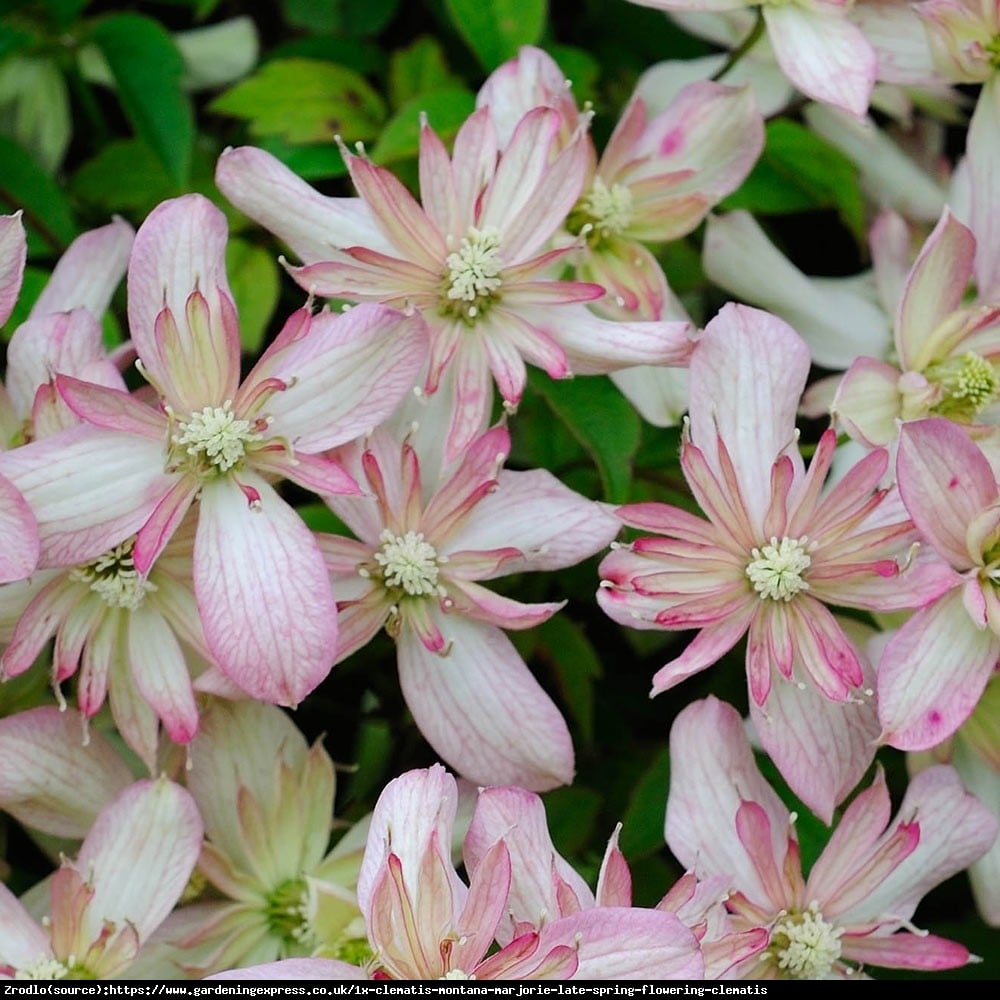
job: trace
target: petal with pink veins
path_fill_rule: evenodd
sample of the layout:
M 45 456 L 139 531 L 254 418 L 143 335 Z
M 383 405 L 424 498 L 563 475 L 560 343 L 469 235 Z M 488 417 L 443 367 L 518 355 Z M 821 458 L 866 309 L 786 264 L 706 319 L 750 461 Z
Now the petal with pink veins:
M 326 677 L 335 661 L 337 636 L 336 607 L 323 558 L 313 536 L 294 510 L 262 479 L 247 471 L 240 474 L 244 485 L 259 494 L 259 503 L 251 504 L 237 484 L 225 478 L 205 483 L 201 497 L 194 560 L 195 590 L 207 640 L 220 668 L 239 686 L 260 700 L 292 706 L 296 705 Z
M 6 583 L 27 578 L 38 565 L 40 552 L 39 530 L 34 514 L 21 494 L 12 483 L 0 475 L 0 538 L 4 539 L 0 553 L 0 583 Z
M 1000 640 L 989 628 L 979 628 L 970 620 L 962 599 L 962 588 L 955 588 L 943 597 L 915 613 L 891 638 L 882 655 L 878 672 L 878 702 L 883 742 L 901 749 L 916 750 L 932 747 L 951 735 L 968 717 L 976 705 L 1000 657 Z
M 0 216 L 0 326 L 7 321 L 15 305 L 21 288 L 27 252 L 26 237 L 20 211 L 12 215 Z
M 886 446 L 896 439 L 902 402 L 898 387 L 899 371 L 891 365 L 873 358 L 860 357 L 851 366 L 840 381 L 831 406 L 832 417 L 843 424 L 850 436 L 869 446 Z
M 469 779 L 482 784 L 515 784 L 533 791 L 547 790 L 571 781 L 574 769 L 572 744 L 566 724 L 557 707 L 539 685 L 506 636 L 495 627 L 457 617 L 440 617 L 439 628 L 450 645 L 445 656 L 429 652 L 412 632 L 404 630 L 398 641 L 400 683 L 407 703 L 423 735 L 442 757 Z

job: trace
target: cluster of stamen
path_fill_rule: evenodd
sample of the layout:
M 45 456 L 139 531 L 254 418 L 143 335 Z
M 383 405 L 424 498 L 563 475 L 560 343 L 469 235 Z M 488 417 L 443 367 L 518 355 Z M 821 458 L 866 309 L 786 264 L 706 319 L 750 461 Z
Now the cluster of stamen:
M 973 351 L 968 351 L 960 357 L 942 361 L 928 367 L 923 373 L 930 382 L 940 387 L 944 397 L 931 409 L 936 414 L 958 420 L 971 420 L 997 398 L 1000 385 L 996 370 L 991 363 Z
M 812 563 L 807 550 L 808 538 L 804 536 L 796 540 L 786 536 L 779 541 L 776 537 L 772 537 L 769 544 L 751 550 L 752 559 L 744 571 L 761 599 L 790 601 L 800 591 L 810 589 L 807 582 L 802 576 Z
M 54 958 L 40 958 L 29 965 L 21 967 L 14 972 L 13 976 L 14 980 L 55 980 L 65 978 L 69 973 L 68 967 Z
M 467 973 L 459 969 L 453 969 L 438 978 L 438 980 L 474 980 L 476 979 L 475 975 Z
M 227 401 L 220 406 L 206 406 L 202 410 L 193 412 L 187 420 L 177 422 L 176 427 L 171 436 L 172 445 L 194 460 L 200 472 L 226 473 L 245 459 L 247 445 L 263 438 L 250 421 L 237 418 L 231 408 L 231 401 Z
M 142 605 L 148 592 L 157 590 L 156 584 L 142 577 L 135 568 L 132 555 L 135 541 L 134 536 L 89 563 L 76 567 L 68 573 L 72 580 L 86 585 L 97 594 L 111 607 L 134 611 Z
M 589 192 L 584 196 L 579 205 L 580 212 L 586 216 L 596 235 L 602 238 L 619 235 L 630 226 L 634 218 L 634 204 L 632 194 L 628 186 L 616 183 L 609 186 L 599 177 L 595 177 Z
M 444 294 L 448 311 L 453 311 L 455 306 L 459 306 L 462 316 L 473 321 L 497 296 L 502 284 L 501 274 L 503 262 L 499 252 L 499 233 L 495 227 L 488 226 L 481 229 L 470 227 L 467 235 L 462 238 L 458 249 L 448 254 L 446 261 L 447 269 Z
M 374 559 L 381 569 L 383 583 L 389 588 L 400 588 L 409 596 L 444 596 L 444 589 L 439 583 L 439 567 L 443 560 L 421 532 L 408 531 L 402 536 L 394 534 L 390 529 L 384 529 L 380 536 L 381 548 L 374 553 Z
M 308 886 L 303 878 L 289 879 L 271 893 L 267 899 L 265 913 L 269 931 L 275 936 L 281 938 L 289 943 L 314 948 L 319 942 L 310 917 Z
M 805 911 L 789 913 L 780 917 L 771 930 L 769 951 L 779 968 L 790 978 L 812 980 L 824 978 L 830 971 L 841 954 L 841 937 L 844 932 L 843 928 L 835 927 L 823 919 L 817 903 L 813 902 Z

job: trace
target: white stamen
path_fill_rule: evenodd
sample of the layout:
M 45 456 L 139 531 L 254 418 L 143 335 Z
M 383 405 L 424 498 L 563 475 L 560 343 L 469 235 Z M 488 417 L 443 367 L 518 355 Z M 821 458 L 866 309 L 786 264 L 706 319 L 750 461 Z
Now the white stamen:
M 471 303 L 494 296 L 503 283 L 499 276 L 503 265 L 499 252 L 499 233 L 495 227 L 485 227 L 481 230 L 471 226 L 468 235 L 462 238 L 459 248 L 446 257 L 448 289 L 446 293 L 448 299 L 465 301 Z M 468 312 L 469 317 L 474 317 L 478 311 L 473 305 Z
M 600 235 L 606 237 L 620 234 L 626 230 L 634 219 L 634 206 L 632 194 L 627 186 L 615 183 L 609 188 L 602 178 L 595 177 L 592 187 L 583 200 L 582 208 L 592 219 Z
M 236 418 L 231 409 L 231 401 L 226 401 L 222 406 L 206 407 L 191 414 L 187 421 L 180 421 L 171 439 L 174 445 L 183 449 L 188 455 L 203 461 L 220 472 L 226 472 L 242 461 L 246 453 L 245 447 L 248 443 L 261 440 L 262 436 L 253 430 L 250 421 Z
M 132 556 L 135 538 L 125 541 L 89 563 L 73 568 L 68 575 L 73 580 L 86 585 L 103 599 L 108 606 L 134 611 L 141 606 L 147 593 L 158 590 L 157 585 L 142 577 L 135 568 Z
M 823 919 L 817 903 L 813 902 L 806 911 L 786 915 L 777 921 L 771 931 L 771 953 L 777 962 L 778 967 L 795 979 L 821 979 L 829 973 L 841 953 L 840 939 L 844 932 L 843 928 L 835 927 Z
M 809 584 L 801 577 L 811 564 L 811 559 L 806 550 L 808 540 L 806 536 L 798 539 L 792 539 L 785 536 L 780 541 L 775 537 L 771 538 L 770 543 L 750 551 L 753 558 L 746 568 L 746 574 L 762 599 L 783 600 L 787 602 L 800 591 L 809 589 Z
M 56 959 L 50 959 L 42 957 L 16 971 L 13 978 L 17 980 L 55 980 L 65 978 L 68 974 L 68 968 Z
M 438 583 L 440 561 L 435 548 L 425 540 L 423 533 L 410 531 L 401 537 L 386 528 L 380 535 L 381 547 L 374 555 L 374 559 L 383 569 L 383 579 L 386 586 L 399 587 L 412 596 L 442 595 L 442 589 Z

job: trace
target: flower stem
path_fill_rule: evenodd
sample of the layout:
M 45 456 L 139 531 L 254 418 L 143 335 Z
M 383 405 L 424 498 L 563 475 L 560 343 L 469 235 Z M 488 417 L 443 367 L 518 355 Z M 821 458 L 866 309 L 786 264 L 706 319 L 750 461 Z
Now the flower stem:
M 762 8 L 758 7 L 755 14 L 755 22 L 749 33 L 739 45 L 731 51 L 728 58 L 720 68 L 710 79 L 715 83 L 720 80 L 730 72 L 753 47 L 764 32 L 765 25 Z

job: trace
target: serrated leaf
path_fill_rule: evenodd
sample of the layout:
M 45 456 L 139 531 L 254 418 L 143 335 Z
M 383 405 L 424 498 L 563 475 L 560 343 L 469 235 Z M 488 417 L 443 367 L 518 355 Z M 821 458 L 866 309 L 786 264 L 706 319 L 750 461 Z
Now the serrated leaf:
M 388 84 L 388 93 L 391 106 L 399 108 L 411 100 L 414 96 L 437 90 L 461 88 L 462 80 L 449 70 L 442 47 L 436 39 L 430 36 L 421 36 L 404 49 L 398 50 L 391 54 Z
M 593 681 L 602 675 L 601 663 L 596 653 L 584 634 L 582 627 L 564 616 L 558 615 L 539 625 L 537 631 L 540 642 L 557 674 L 560 691 L 564 698 L 585 742 L 593 742 L 594 706 Z
M 268 62 L 252 76 L 239 83 L 212 102 L 211 110 L 228 114 L 248 121 L 251 133 L 256 136 L 278 136 L 291 143 L 318 143 L 341 135 L 350 142 L 375 136 L 385 116 L 384 101 L 362 77 L 346 67 L 325 61 L 293 58 Z
M 606 376 L 588 376 L 567 380 L 552 380 L 540 372 L 530 371 L 529 383 L 548 403 L 555 414 L 567 427 L 593 458 L 599 471 L 606 500 L 615 503 L 622 503 L 628 500 L 632 476 L 632 461 L 639 444 L 641 435 L 641 417 Z
M 138 136 L 145 140 L 160 159 L 172 180 L 179 185 L 185 185 L 189 176 L 195 131 L 192 107 L 181 87 L 185 68 L 183 58 L 169 33 L 155 20 L 136 14 L 127 13 L 109 16 L 94 25 L 91 38 L 101 51 L 113 75 L 122 107 Z
M 372 154 L 373 161 L 382 164 L 417 156 L 419 149 L 420 124 L 421 114 L 425 114 L 430 124 L 441 138 L 446 141 L 454 136 L 475 107 L 475 96 L 466 89 L 450 89 L 421 94 L 407 102 L 387 123 Z
M 237 306 L 240 322 L 240 339 L 243 350 L 254 355 L 259 351 L 278 302 L 280 291 L 279 267 L 272 254 L 257 246 L 235 236 L 228 241 L 226 253 L 226 266 L 234 299 Z
M 548 15 L 548 0 L 445 0 L 448 11 L 458 31 L 487 71 L 491 71 L 503 62 L 516 56 L 520 46 L 536 44 L 541 37 Z
M 65 193 L 34 158 L 20 144 L 0 135 L 0 161 L 3 165 L 0 175 L 0 200 L 8 206 L 7 211 L 13 212 L 20 208 L 25 210 L 25 223 L 31 236 L 38 236 L 52 251 L 61 252 L 77 234 L 72 212 Z

